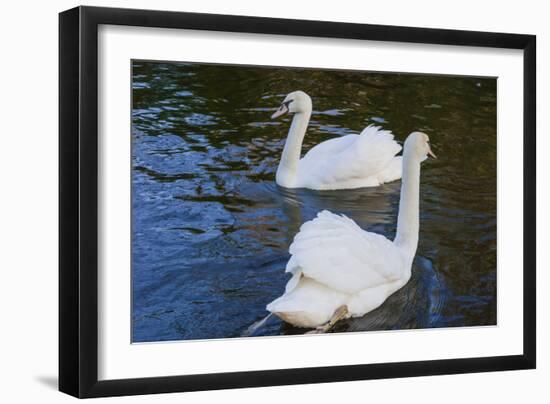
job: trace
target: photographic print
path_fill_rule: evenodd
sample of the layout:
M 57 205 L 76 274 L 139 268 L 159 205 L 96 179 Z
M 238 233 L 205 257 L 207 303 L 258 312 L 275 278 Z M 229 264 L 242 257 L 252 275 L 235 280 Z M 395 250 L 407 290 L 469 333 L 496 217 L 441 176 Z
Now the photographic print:
M 132 162 L 132 343 L 149 342 L 373 331 L 497 325 L 496 211 L 497 207 L 497 78 L 481 77 L 134 60 L 132 64 Z

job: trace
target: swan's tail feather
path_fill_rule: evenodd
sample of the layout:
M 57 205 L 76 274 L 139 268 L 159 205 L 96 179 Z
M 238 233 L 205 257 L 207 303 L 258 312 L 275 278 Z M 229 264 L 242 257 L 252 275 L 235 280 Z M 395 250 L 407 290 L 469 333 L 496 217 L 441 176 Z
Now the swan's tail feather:
M 394 156 L 402 150 L 402 146 L 395 141 L 393 133 L 389 130 L 383 130 L 380 126 L 369 125 L 360 134 L 362 140 L 365 146 L 392 156 Z
M 402 146 L 394 140 L 394 136 L 391 131 L 382 129 L 377 126 L 370 125 L 362 131 L 348 147 L 338 153 L 336 157 L 330 160 L 330 167 L 326 168 L 327 176 L 331 182 L 345 184 L 345 187 L 355 188 L 366 186 L 379 186 L 378 174 L 385 170 L 391 163 L 397 154 L 402 150 Z

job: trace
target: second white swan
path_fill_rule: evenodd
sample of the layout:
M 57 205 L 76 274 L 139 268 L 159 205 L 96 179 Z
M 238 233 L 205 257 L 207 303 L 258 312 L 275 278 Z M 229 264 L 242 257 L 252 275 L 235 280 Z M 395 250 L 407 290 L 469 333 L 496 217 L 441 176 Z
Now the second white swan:
M 292 325 L 308 328 L 319 327 L 319 332 L 327 331 L 341 318 L 361 316 L 379 307 L 388 297 L 407 283 L 411 276 L 411 266 L 417 249 L 419 234 L 419 203 L 420 163 L 429 155 L 435 157 L 430 148 L 428 136 L 420 132 L 412 132 L 405 141 L 403 160 L 403 173 L 396 236 L 393 242 L 381 235 L 363 230 L 351 219 L 324 210 L 314 219 L 303 224 L 289 249 L 291 256 L 285 271 L 292 274 L 283 295 L 267 305 L 266 309 Z
M 287 95 L 281 105 L 270 118 L 274 119 L 286 113 L 294 114 L 277 171 L 276 176 L 276 184 L 286 188 L 307 188 L 317 190 L 326 190 L 349 189 L 377 186 L 401 178 L 402 166 L 402 156 L 395 156 L 401 150 L 401 146 L 395 141 L 392 133 L 375 126 L 367 126 L 360 135 L 352 134 L 328 140 L 315 146 L 301 159 L 301 150 L 303 141 L 312 112 L 312 100 L 304 91 L 296 91 Z

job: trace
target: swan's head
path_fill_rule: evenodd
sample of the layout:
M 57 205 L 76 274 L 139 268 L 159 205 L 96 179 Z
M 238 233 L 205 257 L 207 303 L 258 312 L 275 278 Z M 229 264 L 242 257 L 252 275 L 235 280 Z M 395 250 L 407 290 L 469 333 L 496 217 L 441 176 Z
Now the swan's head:
M 426 159 L 429 156 L 435 159 L 436 155 L 432 151 L 430 145 L 430 141 L 428 135 L 422 132 L 412 132 L 407 138 L 404 145 L 404 152 L 411 153 L 416 156 L 422 161 Z
M 271 117 L 272 120 L 287 113 L 292 113 L 311 112 L 312 106 L 312 102 L 310 97 L 305 92 L 301 91 L 295 91 L 288 94 L 283 101 L 280 106 Z

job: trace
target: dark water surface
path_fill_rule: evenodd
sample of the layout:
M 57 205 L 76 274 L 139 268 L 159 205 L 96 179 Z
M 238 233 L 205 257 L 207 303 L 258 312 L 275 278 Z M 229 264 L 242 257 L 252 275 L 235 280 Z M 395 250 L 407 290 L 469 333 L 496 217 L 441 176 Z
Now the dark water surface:
M 302 153 L 324 140 L 360 131 L 370 123 L 391 130 L 401 143 L 412 130 L 426 131 L 439 158 L 422 164 L 420 240 L 409 283 L 389 298 L 380 308 L 359 319 L 344 320 L 335 331 L 375 330 L 490 325 L 496 324 L 496 79 L 295 69 L 133 62 L 133 246 L 133 342 L 234 337 L 242 336 L 250 325 L 266 316 L 265 305 L 281 294 L 289 277 L 283 272 L 289 256 L 288 247 L 302 223 L 313 218 L 322 208 L 348 215 L 365 229 L 394 238 L 401 181 L 374 188 L 338 191 L 285 190 L 274 184 L 275 173 L 289 127 L 289 118 L 273 122 L 268 118 L 289 91 L 304 90 L 312 97 L 314 109 Z M 272 317 L 254 335 L 302 334 L 305 330 L 293 328 Z

